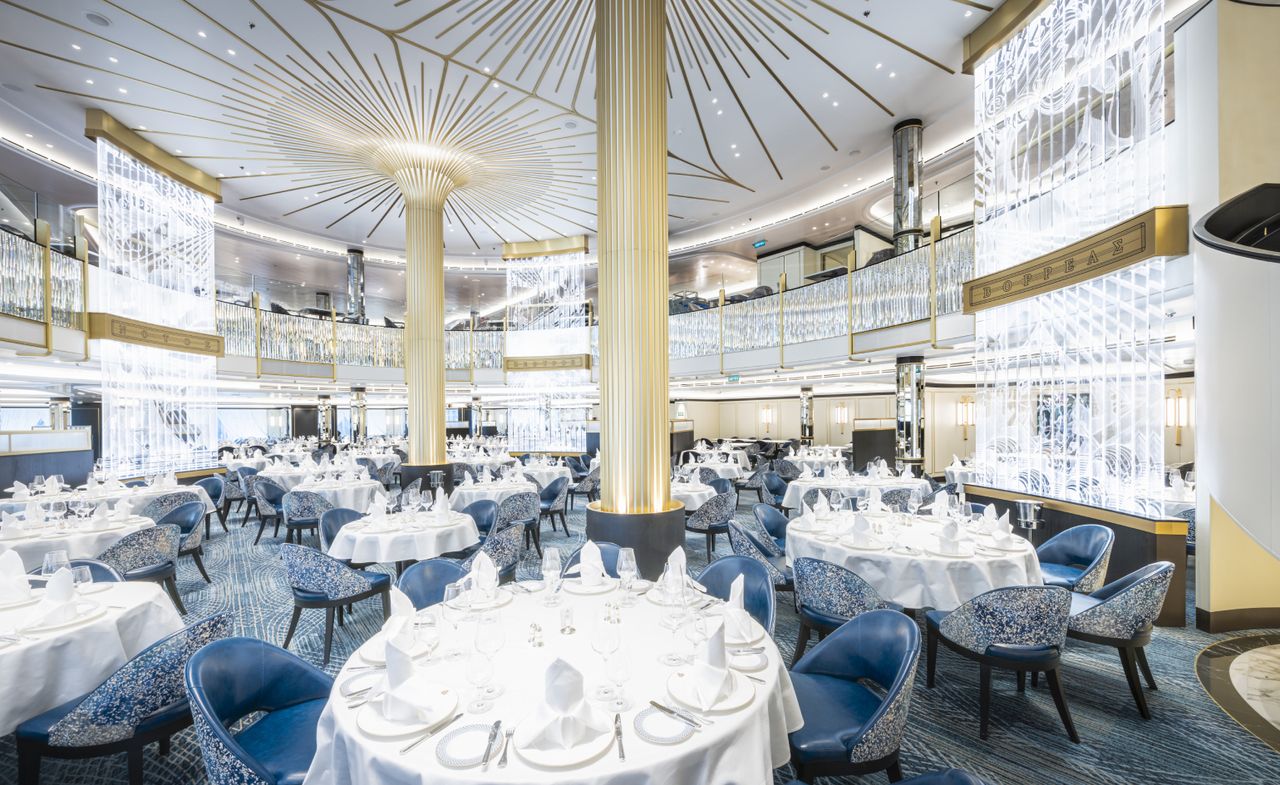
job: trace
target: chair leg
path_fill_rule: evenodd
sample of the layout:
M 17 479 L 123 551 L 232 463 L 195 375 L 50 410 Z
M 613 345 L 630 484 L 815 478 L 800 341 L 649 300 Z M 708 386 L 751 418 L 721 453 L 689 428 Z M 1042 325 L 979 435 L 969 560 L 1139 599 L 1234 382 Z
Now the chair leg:
M 161 757 L 167 757 L 171 751 L 171 737 L 164 737 L 158 741 L 158 752 Z
M 344 626 L 344 610 L 343 606 L 338 606 L 337 611 L 337 626 L 341 627 Z
M 1039 677 L 1039 672 L 1034 670 L 1031 674 L 1031 687 L 1038 687 Z
M 899 763 L 896 759 L 886 768 L 886 774 L 890 782 L 897 782 L 901 781 L 903 777 Z
M 267 525 L 267 518 L 260 518 L 260 524 L 259 529 L 254 541 L 254 546 L 258 545 Z
M 561 518 L 562 527 L 565 535 L 570 537 L 570 532 L 568 528 L 567 521 L 567 517 L 564 512 L 560 512 L 559 514 Z
M 202 545 L 191 553 L 193 560 L 201 575 L 207 583 L 211 583 L 211 578 L 207 572 L 202 560 L 203 552 L 203 547 Z
M 278 516 L 272 516 L 274 524 L 273 537 L 278 539 L 281 522 L 281 518 Z
M 1152 690 L 1158 690 L 1157 686 L 1147 660 L 1144 647 L 1136 647 L 1135 652 L 1138 666 L 1146 681 L 1148 688 Z
M 287 649 L 295 633 L 303 609 L 298 606 L 294 606 L 292 614 L 282 648 Z
M 926 686 L 930 688 L 934 687 L 937 652 L 937 633 L 930 627 L 927 632 L 926 653 Z
M 216 512 L 219 522 L 225 533 L 229 531 L 227 527 L 226 520 L 230 504 L 228 500 L 224 500 L 223 503 L 218 506 Z
M 177 609 L 181 615 L 186 615 L 187 612 L 182 602 L 176 586 L 176 579 L 171 576 L 164 579 L 163 584 L 169 594 Z
M 211 521 L 212 513 L 207 513 L 204 520 L 205 532 L 205 539 L 207 540 L 211 538 Z
M 1071 741 L 1078 744 L 1080 740 L 1071 717 L 1061 686 L 1057 668 L 1045 672 L 1047 681 L 1065 728 Z
M 712 560 L 712 555 L 714 546 L 713 539 L 713 534 L 709 531 L 705 533 L 707 561 L 709 564 Z
M 980 663 L 980 693 L 979 697 L 980 707 L 980 738 L 984 740 L 988 739 L 988 731 L 990 708 L 990 693 L 991 671 L 990 666 L 984 663 Z
M 1119 646 L 1118 650 L 1126 679 L 1140 714 L 1144 719 L 1149 720 L 1151 716 L 1139 676 L 1134 649 Z
M 129 748 L 127 752 L 127 768 L 129 785 L 143 785 L 143 748 L 140 744 Z
M 793 669 L 801 657 L 807 645 L 810 634 L 810 627 L 805 622 L 801 621 L 798 634 L 792 661 L 792 667 Z
M 29 746 L 19 741 L 17 745 L 18 769 L 18 785 L 39 785 L 39 779 L 41 756 L 38 750 L 33 749 Z
M 244 514 L 242 520 L 242 527 L 246 525 L 251 513 L 257 514 L 258 510 L 256 500 L 251 498 L 246 501 L 244 507 Z
M 1021 670 L 1017 671 L 1017 691 L 1020 693 L 1025 691 L 1026 672 Z
M 335 616 L 335 607 L 329 607 L 325 609 L 326 615 L 324 637 L 324 647 L 323 652 L 322 667 L 327 666 L 330 658 L 334 628 Z

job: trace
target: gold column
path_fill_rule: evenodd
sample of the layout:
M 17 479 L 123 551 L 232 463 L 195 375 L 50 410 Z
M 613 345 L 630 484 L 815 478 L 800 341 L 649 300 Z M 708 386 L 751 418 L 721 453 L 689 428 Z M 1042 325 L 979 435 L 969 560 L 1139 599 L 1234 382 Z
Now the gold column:
M 665 4 L 651 0 L 598 0 L 596 28 L 597 152 L 598 156 L 600 404 L 602 460 L 600 510 L 607 513 L 636 514 L 666 512 L 670 506 L 669 489 L 668 333 L 667 168 L 665 70 Z
M 406 214 L 406 266 L 405 378 L 408 391 L 408 453 L 410 465 L 438 465 L 446 462 L 444 413 L 445 403 L 445 378 L 443 270 L 443 199 L 421 202 L 407 202 Z

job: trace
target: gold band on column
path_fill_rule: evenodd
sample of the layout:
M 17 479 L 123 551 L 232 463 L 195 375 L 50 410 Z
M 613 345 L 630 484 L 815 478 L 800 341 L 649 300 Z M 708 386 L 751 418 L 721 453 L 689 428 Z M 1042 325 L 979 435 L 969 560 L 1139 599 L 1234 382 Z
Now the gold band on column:
M 596 14 L 598 124 L 597 129 L 599 239 L 601 480 L 601 511 L 626 514 L 664 512 L 669 506 L 668 328 L 667 183 L 665 65 L 665 4 L 648 0 L 598 0 Z

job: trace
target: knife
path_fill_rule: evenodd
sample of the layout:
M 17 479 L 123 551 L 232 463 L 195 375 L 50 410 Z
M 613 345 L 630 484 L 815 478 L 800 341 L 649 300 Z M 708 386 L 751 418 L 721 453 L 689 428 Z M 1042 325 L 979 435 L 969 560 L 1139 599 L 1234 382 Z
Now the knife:
M 623 745 L 621 720 L 620 713 L 615 713 L 614 734 L 618 747 L 618 756 L 620 761 L 625 762 L 626 759 Z
M 656 709 L 671 717 L 680 721 L 691 727 L 696 729 L 701 727 L 700 723 L 687 716 L 677 712 L 655 701 L 650 700 L 650 705 Z
M 400 750 L 401 754 L 405 754 L 418 746 L 424 741 L 432 737 L 452 724 L 462 717 L 464 713 L 459 713 L 438 727 L 422 734 L 410 744 Z
M 492 725 L 482 759 L 481 764 L 482 771 L 487 771 L 493 748 L 501 729 L 501 720 L 497 720 Z

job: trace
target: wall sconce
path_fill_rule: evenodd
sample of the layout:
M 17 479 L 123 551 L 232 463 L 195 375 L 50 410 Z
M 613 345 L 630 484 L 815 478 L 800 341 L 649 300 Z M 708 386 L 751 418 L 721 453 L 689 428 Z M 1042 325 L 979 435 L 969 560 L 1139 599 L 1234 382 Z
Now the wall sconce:
M 676 410 L 676 419 L 688 419 L 687 409 L 685 403 L 682 401 L 677 403 Z
M 760 413 L 760 420 L 766 435 L 770 432 L 770 428 L 774 422 L 774 412 L 771 406 L 765 406 Z
M 1165 412 L 1165 428 L 1174 428 L 1174 440 L 1176 446 L 1182 446 L 1182 430 L 1188 423 L 1188 416 L 1189 408 L 1187 399 L 1183 397 L 1181 388 L 1174 388 L 1166 391 Z
M 962 396 L 957 404 L 956 418 L 962 429 L 962 438 L 967 441 L 969 429 L 976 425 L 975 416 L 975 411 L 976 405 L 973 396 Z
M 841 402 L 833 407 L 833 417 L 835 421 L 840 427 L 840 433 L 843 435 L 848 422 L 848 404 Z

